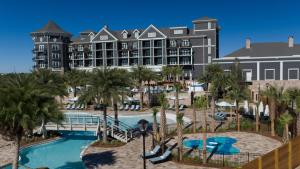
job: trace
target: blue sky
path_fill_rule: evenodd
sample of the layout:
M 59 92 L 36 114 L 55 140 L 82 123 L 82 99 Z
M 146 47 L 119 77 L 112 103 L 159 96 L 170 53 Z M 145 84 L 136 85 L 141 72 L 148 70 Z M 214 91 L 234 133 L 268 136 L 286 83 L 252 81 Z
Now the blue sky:
M 32 66 L 32 43 L 29 33 L 42 27 L 49 19 L 54 21 L 60 25 L 63 29 L 70 32 L 74 35 L 83 30 L 90 29 L 97 31 L 106 23 L 111 29 L 136 28 L 146 28 L 149 24 L 153 24 L 158 27 L 181 26 L 192 26 L 192 20 L 203 16 L 207 16 L 217 18 L 221 27 L 220 36 L 220 55 L 223 56 L 243 46 L 246 37 L 250 37 L 252 42 L 275 41 L 287 41 L 288 35 L 294 35 L 296 44 L 300 38 L 300 2 L 288 0 L 253 0 L 249 1 L 237 0 L 158 0 L 106 0 L 102 1 L 98 0 L 23 0 L 11 0 L 7 1 L 2 1 L 0 7 L 0 72 L 29 72 Z

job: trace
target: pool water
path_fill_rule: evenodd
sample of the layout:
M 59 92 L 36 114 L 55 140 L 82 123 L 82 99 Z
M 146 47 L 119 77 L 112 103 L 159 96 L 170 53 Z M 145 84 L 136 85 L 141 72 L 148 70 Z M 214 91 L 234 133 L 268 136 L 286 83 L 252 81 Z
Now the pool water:
M 63 138 L 48 143 L 37 145 L 32 146 L 21 150 L 20 155 L 21 159 L 20 164 L 30 168 L 47 167 L 51 169 L 63 169 L 61 168 L 68 169 L 83 169 L 85 168 L 80 157 L 80 153 L 82 149 L 96 139 L 95 132 L 78 132 L 71 131 L 73 132 L 62 132 Z M 12 167 L 7 167 L 8 169 Z
M 238 148 L 234 147 L 233 144 L 237 142 L 237 140 L 233 138 L 229 137 L 211 137 L 207 139 L 206 143 L 210 146 L 215 146 L 209 143 L 210 142 L 215 142 L 219 143 L 218 147 L 215 153 L 215 154 L 219 154 L 230 155 L 237 154 L 240 152 Z M 189 148 L 199 148 L 201 151 L 203 148 L 203 140 L 197 140 L 187 139 L 189 140 L 184 140 L 183 143 L 184 147 Z M 208 147 L 207 146 L 207 151 L 210 152 L 213 150 L 212 148 Z

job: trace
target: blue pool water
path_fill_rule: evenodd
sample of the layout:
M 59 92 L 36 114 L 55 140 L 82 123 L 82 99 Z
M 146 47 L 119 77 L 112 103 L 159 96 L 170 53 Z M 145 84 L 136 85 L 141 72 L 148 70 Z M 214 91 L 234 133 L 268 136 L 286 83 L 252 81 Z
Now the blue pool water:
M 78 113 L 68 112 L 70 113 L 66 113 L 66 119 L 65 117 L 66 122 L 70 122 L 70 121 L 74 124 L 83 124 L 84 122 L 89 123 L 97 124 L 98 122 L 98 117 L 84 112 Z M 123 122 L 124 123 L 133 128 L 139 127 L 137 125 L 138 120 L 144 119 L 148 121 L 149 123 L 153 123 L 153 118 L 152 114 L 145 114 L 141 115 L 134 115 L 119 116 L 119 121 Z M 171 119 L 172 118 L 167 117 L 167 124 L 174 124 L 176 123 L 175 120 Z M 107 118 L 108 122 L 113 122 L 113 119 Z M 157 120 L 159 123 L 160 117 L 160 116 L 157 116 Z
M 237 142 L 237 140 L 233 138 L 229 137 L 209 137 L 206 142 L 208 146 L 213 146 L 213 144 L 208 143 L 211 142 L 215 142 L 219 143 L 218 150 L 217 148 L 216 154 L 223 154 L 228 155 L 237 154 L 240 152 L 238 148 L 234 147 L 233 144 Z M 188 139 L 190 140 L 185 140 L 183 141 L 183 145 L 188 148 L 193 148 L 198 147 L 201 151 L 203 147 L 203 140 L 194 140 Z M 208 147 L 207 146 L 207 151 L 210 152 L 212 151 L 212 148 Z
M 82 149 L 96 139 L 94 132 L 71 132 L 63 132 L 63 138 L 49 143 L 32 146 L 21 150 L 20 153 L 21 159 L 20 164 L 31 168 L 44 167 L 48 167 L 51 169 L 63 169 L 61 168 L 68 169 L 84 169 L 82 161 L 80 158 L 80 153 Z M 7 167 L 8 169 L 12 167 Z

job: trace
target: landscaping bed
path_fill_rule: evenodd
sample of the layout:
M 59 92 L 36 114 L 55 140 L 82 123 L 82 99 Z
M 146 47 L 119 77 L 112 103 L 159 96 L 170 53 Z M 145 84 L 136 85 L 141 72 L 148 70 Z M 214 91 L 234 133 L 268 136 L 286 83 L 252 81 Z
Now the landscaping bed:
M 109 142 L 105 143 L 101 140 L 95 142 L 90 145 L 93 147 L 102 147 L 107 148 L 120 147 L 125 145 L 127 144 L 118 140 L 112 139 L 108 139 L 108 141 Z

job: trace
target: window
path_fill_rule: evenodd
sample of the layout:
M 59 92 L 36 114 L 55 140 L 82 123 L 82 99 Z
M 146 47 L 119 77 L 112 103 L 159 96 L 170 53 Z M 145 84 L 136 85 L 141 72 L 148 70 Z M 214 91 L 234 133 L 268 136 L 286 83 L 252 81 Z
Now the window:
M 288 80 L 299 80 L 299 69 L 297 68 L 292 68 L 288 69 Z
M 150 50 L 148 48 L 147 50 L 143 50 L 143 56 L 150 56 Z
M 60 59 L 60 54 L 56 53 L 52 53 L 52 58 L 55 59 Z
M 211 22 L 208 22 L 208 29 L 211 29 Z
M 121 57 L 127 57 L 128 56 L 128 52 L 121 52 Z
M 68 48 L 69 52 L 72 52 L 73 51 L 73 47 L 71 46 L 69 46 L 69 50 Z
M 40 38 L 40 42 L 43 42 L 43 38 L 41 36 Z
M 128 34 L 125 32 L 123 34 L 123 39 L 127 39 Z
M 160 40 L 155 40 L 154 43 L 154 47 L 162 47 L 162 41 Z
M 138 49 L 138 42 L 133 42 L 133 49 Z
M 208 55 L 208 63 L 211 63 L 211 59 L 212 60 L 210 55 L 209 57 Z
M 138 51 L 133 51 L 132 54 L 133 57 L 138 57 Z
M 89 50 L 92 51 L 93 47 L 92 45 L 89 45 Z
M 243 69 L 242 72 L 242 77 L 244 81 L 249 82 L 252 80 L 252 69 Z
M 211 38 L 209 38 L 207 39 L 208 45 L 209 46 L 211 46 Z
M 172 56 L 176 56 L 177 54 L 177 50 L 175 49 L 173 49 L 169 51 L 169 55 Z
M 137 30 L 134 34 L 134 37 L 137 38 L 139 37 L 139 32 Z
M 176 40 L 171 40 L 170 43 L 170 47 L 176 47 Z
M 150 41 L 144 41 L 142 42 L 143 46 L 144 47 L 150 47 Z
M 174 34 L 183 34 L 183 30 L 181 29 L 177 30 L 174 30 Z
M 275 80 L 275 69 L 265 69 L 265 80 Z
M 52 46 L 52 50 L 59 50 L 59 45 L 55 44 L 53 45 Z
M 102 35 L 101 37 L 100 35 L 100 40 L 108 40 L 108 35 Z
M 122 43 L 122 49 L 127 49 L 127 43 Z
M 190 40 L 183 40 L 181 45 L 184 46 L 190 46 L 189 41 Z
M 162 54 L 162 50 L 160 49 L 155 49 L 154 52 L 154 56 L 161 56 Z
M 39 45 L 39 51 L 44 51 L 44 45 Z
M 148 35 L 148 37 L 156 37 L 156 32 L 149 32 Z
M 83 45 L 79 45 L 78 47 L 78 51 L 83 51 Z
M 170 60 L 169 64 L 173 65 L 176 64 L 177 64 L 177 58 L 170 58 Z
M 208 54 L 211 54 L 211 47 L 209 45 L 207 52 L 208 50 Z
M 181 55 L 185 56 L 189 56 L 190 54 L 190 50 L 188 49 L 183 49 L 180 51 Z

